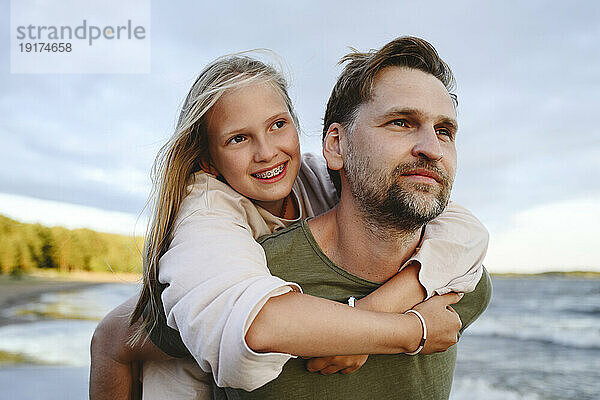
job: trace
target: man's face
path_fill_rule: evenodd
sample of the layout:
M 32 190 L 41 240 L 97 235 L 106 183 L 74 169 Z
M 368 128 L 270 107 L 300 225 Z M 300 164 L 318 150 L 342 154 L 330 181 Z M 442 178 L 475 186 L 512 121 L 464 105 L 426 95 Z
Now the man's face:
M 433 76 L 419 70 L 396 67 L 389 67 L 379 72 L 375 79 L 372 100 L 360 106 L 354 124 L 341 143 L 345 175 L 354 199 L 365 214 L 379 225 L 410 230 L 417 229 L 441 213 L 447 205 L 456 170 L 456 158 L 455 137 L 457 129 L 456 114 L 453 102 L 443 84 Z

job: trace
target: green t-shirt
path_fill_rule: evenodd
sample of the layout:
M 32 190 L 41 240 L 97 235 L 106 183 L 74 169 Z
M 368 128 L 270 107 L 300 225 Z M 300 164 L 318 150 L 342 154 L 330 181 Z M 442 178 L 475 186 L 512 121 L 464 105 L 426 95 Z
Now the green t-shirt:
M 391 355 L 370 355 L 368 361 L 356 372 L 348 375 L 336 374 L 326 376 L 307 372 L 305 366 L 306 361 L 300 358 L 290 359 L 277 379 L 251 392 L 238 389 L 215 387 L 214 398 L 243 399 L 342 399 L 346 400 L 353 399 L 448 399 L 450 392 L 456 358 L 456 344 L 445 352 L 428 355 L 407 356 L 403 354 Z M 350 296 L 361 298 L 378 288 L 380 284 L 365 280 L 342 269 L 330 261 L 318 246 L 305 221 L 260 239 L 266 253 L 268 266 L 272 274 L 288 281 L 296 282 L 302 286 L 304 293 L 345 303 Z M 460 316 L 463 324 L 461 332 L 483 313 L 491 298 L 491 283 L 489 274 L 485 271 L 475 291 L 465 295 L 461 301 L 453 306 Z

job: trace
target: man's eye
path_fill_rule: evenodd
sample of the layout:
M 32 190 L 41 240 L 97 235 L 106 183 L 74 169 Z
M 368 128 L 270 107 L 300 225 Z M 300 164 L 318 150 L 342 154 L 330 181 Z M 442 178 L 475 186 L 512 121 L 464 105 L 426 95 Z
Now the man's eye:
M 396 126 L 403 127 L 407 127 L 408 125 L 408 121 L 404 119 L 398 119 L 391 121 L 391 125 L 392 124 Z
M 452 132 L 447 129 L 443 128 L 445 129 L 439 129 L 436 131 L 438 135 L 446 136 L 450 138 L 452 138 Z
M 280 121 L 276 121 L 272 126 L 272 129 L 279 129 L 283 128 L 286 124 L 286 121 L 284 120 L 278 120 Z
M 230 140 L 226 143 L 229 144 L 236 144 L 246 140 L 246 138 L 242 135 L 236 135 L 229 139 Z

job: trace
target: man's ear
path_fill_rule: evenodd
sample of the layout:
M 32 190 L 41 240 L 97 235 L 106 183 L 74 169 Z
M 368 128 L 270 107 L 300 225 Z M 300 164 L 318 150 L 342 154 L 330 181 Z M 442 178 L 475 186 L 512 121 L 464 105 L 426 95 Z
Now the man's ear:
M 323 155 L 327 162 L 328 168 L 332 170 L 341 170 L 343 167 L 343 163 L 342 152 L 340 143 L 341 139 L 340 135 L 344 135 L 345 131 L 344 127 L 338 123 L 332 123 L 328 129 L 323 144 Z

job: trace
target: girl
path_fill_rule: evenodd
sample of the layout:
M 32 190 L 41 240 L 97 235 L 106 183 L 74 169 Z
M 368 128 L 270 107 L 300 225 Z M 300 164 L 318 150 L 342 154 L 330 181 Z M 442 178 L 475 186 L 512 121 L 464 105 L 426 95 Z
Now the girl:
M 487 246 L 487 232 L 473 216 L 459 206 L 451 205 L 432 225 L 442 226 L 443 237 L 431 236 L 426 228 L 423 240 L 428 250 L 417 252 L 397 276 L 358 303 L 358 308 L 342 307 L 337 303 L 300 294 L 300 286 L 269 275 L 262 249 L 254 239 L 300 219 L 317 215 L 331 208 L 337 200 L 323 162 L 313 156 L 300 157 L 296 118 L 282 77 L 271 67 L 245 56 L 231 56 L 214 61 L 199 76 L 186 99 L 175 135 L 163 149 L 156 163 L 156 201 L 145 248 L 143 289 L 131 321 L 138 321 L 145 307 L 149 309 L 138 331 L 138 339 L 156 327 L 163 301 L 168 325 L 179 330 L 183 341 L 202 369 L 213 374 L 212 378 L 219 385 L 253 390 L 277 377 L 283 365 L 293 354 L 307 356 L 332 356 L 337 354 L 384 353 L 410 352 L 417 348 L 423 331 L 415 315 L 397 315 L 388 312 L 403 312 L 436 293 L 472 291 L 481 276 L 481 262 Z M 426 319 L 429 333 L 425 352 L 443 351 L 455 341 L 459 322 L 457 316 L 446 308 L 457 296 L 435 296 L 417 307 Z M 292 348 L 278 348 L 278 353 L 257 353 L 267 334 L 254 327 L 253 322 L 257 315 L 272 315 L 265 312 L 271 307 L 285 308 L 270 325 L 279 332 L 270 338 L 285 334 L 286 319 L 306 320 L 304 331 L 294 331 L 299 343 Z M 338 371 L 351 372 L 364 363 L 366 356 L 318 358 L 309 361 L 308 369 L 329 373 Z M 444 260 L 445 268 L 438 268 L 440 255 L 434 252 L 439 241 L 454 243 L 462 258 Z M 160 363 L 153 363 L 145 373 L 160 380 Z M 180 377 L 189 377 L 190 368 L 178 369 L 175 362 L 168 367 Z M 97 368 L 92 365 L 92 393 L 100 391 L 95 374 Z M 153 385 L 144 395 L 159 398 L 160 386 Z M 458 242 L 453 233 L 456 229 L 470 232 Z M 177 396 L 167 378 L 170 399 Z

